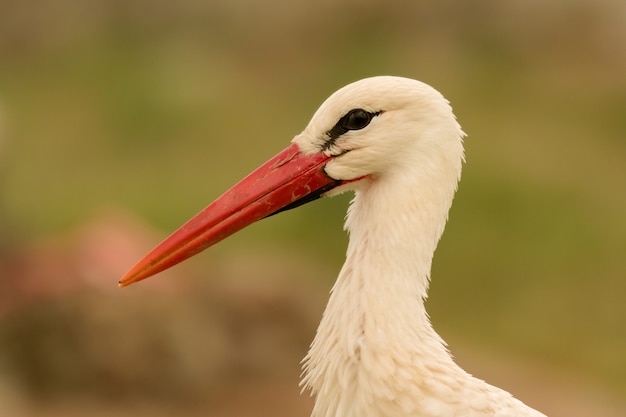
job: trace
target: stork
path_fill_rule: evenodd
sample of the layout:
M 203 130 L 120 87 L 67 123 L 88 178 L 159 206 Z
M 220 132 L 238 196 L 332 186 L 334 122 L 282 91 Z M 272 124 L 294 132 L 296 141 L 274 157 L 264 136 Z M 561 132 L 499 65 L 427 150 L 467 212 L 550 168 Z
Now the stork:
M 335 283 L 316 335 L 304 360 L 302 385 L 316 396 L 312 417 L 546 417 L 504 391 L 470 375 L 455 363 L 444 342 L 431 326 L 425 307 L 433 255 L 444 228 L 460 176 L 464 155 L 462 131 L 447 100 L 435 89 L 419 81 L 395 76 L 378 76 L 357 81 L 338 90 L 323 103 L 302 133 L 296 136 L 289 146 L 238 183 L 172 234 L 135 265 L 119 282 L 122 287 L 151 276 L 192 256 L 258 220 L 319 198 L 353 190 L 355 195 L 348 210 L 345 226 L 350 238 L 345 262 Z

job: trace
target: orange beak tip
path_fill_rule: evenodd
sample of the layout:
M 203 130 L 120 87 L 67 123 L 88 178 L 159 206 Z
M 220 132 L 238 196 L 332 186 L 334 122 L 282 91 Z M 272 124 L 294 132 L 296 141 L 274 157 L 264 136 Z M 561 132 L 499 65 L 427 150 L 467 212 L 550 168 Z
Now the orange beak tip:
M 145 277 L 139 277 L 138 278 L 137 273 L 130 273 L 134 270 L 132 270 L 127 273 L 119 280 L 118 285 L 119 288 L 123 288 L 142 280 Z

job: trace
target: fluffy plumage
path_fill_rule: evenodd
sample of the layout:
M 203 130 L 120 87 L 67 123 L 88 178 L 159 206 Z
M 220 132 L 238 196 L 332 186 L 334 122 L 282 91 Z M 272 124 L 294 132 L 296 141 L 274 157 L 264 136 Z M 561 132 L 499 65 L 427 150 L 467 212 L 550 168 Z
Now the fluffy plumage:
M 340 180 L 357 180 L 343 186 L 341 190 L 354 189 L 356 195 L 349 208 L 345 226 L 350 236 L 346 261 L 333 288 L 327 307 L 310 350 L 304 361 L 303 387 L 310 389 L 316 397 L 313 417 L 514 417 L 539 417 L 543 415 L 515 399 L 508 393 L 471 376 L 456 365 L 439 335 L 433 330 L 424 307 L 429 282 L 432 257 L 443 231 L 461 172 L 464 156 L 462 139 L 464 135 L 448 103 L 440 93 L 426 84 L 406 78 L 384 76 L 361 80 L 338 90 L 323 103 L 304 131 L 293 140 L 303 152 L 312 154 L 320 151 L 335 156 L 326 166 L 325 171 L 330 177 Z M 356 108 L 375 115 L 363 129 L 348 130 L 330 139 L 328 133 L 342 117 Z

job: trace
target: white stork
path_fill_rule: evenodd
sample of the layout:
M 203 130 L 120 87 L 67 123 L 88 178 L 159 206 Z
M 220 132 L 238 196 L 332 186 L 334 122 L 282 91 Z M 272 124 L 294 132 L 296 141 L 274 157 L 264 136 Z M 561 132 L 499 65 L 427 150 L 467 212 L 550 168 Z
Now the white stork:
M 323 103 L 303 132 L 294 138 L 291 145 L 241 181 L 166 239 L 127 273 L 120 281 L 120 286 L 125 286 L 161 271 L 205 249 L 257 220 L 325 196 L 349 190 L 356 192 L 345 219 L 350 238 L 346 261 L 335 284 L 315 338 L 305 359 L 302 385 L 316 395 L 313 417 L 543 417 L 508 393 L 468 374 L 454 362 L 444 342 L 431 326 L 424 305 L 427 292 L 433 255 L 444 228 L 461 172 L 464 155 L 462 139 L 464 135 L 446 99 L 432 87 L 412 79 L 388 76 L 380 76 L 361 80 L 341 88 Z

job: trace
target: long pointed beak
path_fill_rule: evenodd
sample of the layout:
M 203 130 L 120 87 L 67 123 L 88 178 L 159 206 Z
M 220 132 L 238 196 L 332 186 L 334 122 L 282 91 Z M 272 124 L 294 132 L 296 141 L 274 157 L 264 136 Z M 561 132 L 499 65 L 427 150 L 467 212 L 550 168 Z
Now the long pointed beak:
M 119 282 L 119 286 L 123 287 L 144 279 L 173 266 L 217 243 L 254 222 L 271 215 L 300 205 L 318 198 L 325 192 L 346 182 L 332 179 L 325 174 L 324 167 L 330 158 L 322 153 L 318 153 L 308 156 L 303 155 L 296 144 L 291 145 L 251 173 L 182 226 L 157 246 L 126 273 Z

